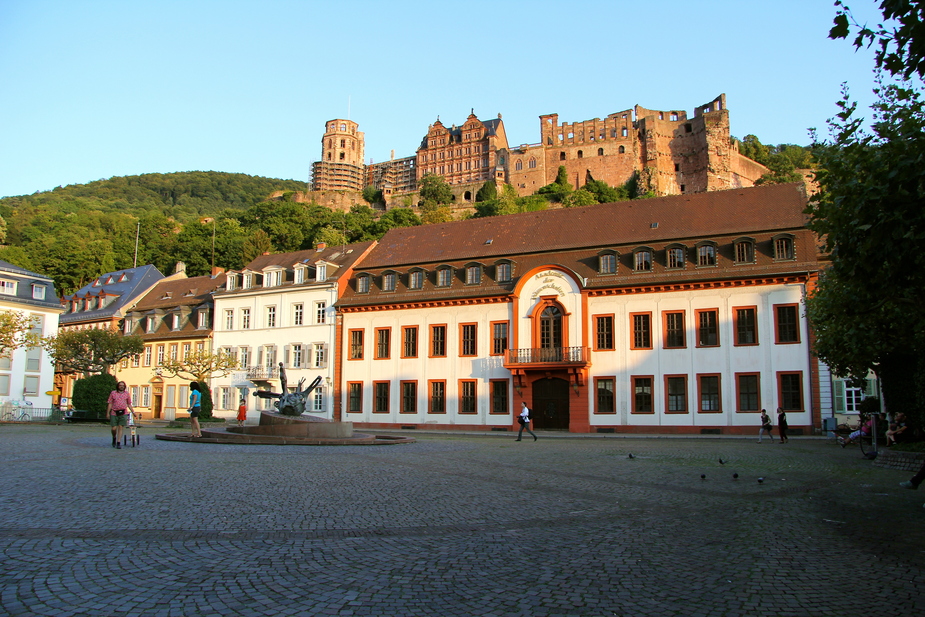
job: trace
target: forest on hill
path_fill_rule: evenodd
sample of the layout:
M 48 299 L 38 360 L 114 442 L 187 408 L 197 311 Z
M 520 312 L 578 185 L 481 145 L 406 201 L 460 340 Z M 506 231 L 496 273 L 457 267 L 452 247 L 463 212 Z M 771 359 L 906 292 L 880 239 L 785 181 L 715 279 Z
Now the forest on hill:
M 371 186 L 363 192 L 363 198 L 348 213 L 296 200 L 296 194 L 308 190 L 305 182 L 219 172 L 182 172 L 118 177 L 26 195 L 0 199 L 0 260 L 49 276 L 61 295 L 72 293 L 101 274 L 134 266 L 137 234 L 137 265 L 153 264 L 165 275 L 173 272 L 177 262 L 184 261 L 189 277 L 209 274 L 213 265 L 227 269 L 240 269 L 262 252 L 288 252 L 308 248 L 319 242 L 338 244 L 380 239 L 390 228 L 451 221 L 461 215 L 453 209 L 453 194 L 441 176 L 427 176 L 420 182 L 417 208 L 395 208 L 386 212 L 369 207 L 382 198 Z M 550 207 L 573 207 L 648 197 L 632 178 L 623 186 L 614 187 L 590 178 L 577 190 L 568 183 L 562 167 L 556 180 L 530 196 L 518 197 L 512 187 L 487 182 L 477 194 L 473 213 L 461 216 L 485 217 L 546 209 Z M 751 134 L 740 143 L 742 153 L 766 164 L 773 171 L 761 182 L 791 182 L 802 178 L 792 170 L 811 165 L 810 149 L 796 146 L 764 146 Z

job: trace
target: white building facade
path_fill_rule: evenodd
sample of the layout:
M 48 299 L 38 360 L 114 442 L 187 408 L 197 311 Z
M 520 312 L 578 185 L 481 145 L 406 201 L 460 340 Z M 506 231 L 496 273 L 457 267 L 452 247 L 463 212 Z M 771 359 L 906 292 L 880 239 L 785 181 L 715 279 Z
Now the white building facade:
M 213 349 L 236 357 L 241 369 L 228 376 L 214 378 L 211 383 L 215 415 L 232 418 L 236 415 L 240 399 L 247 400 L 249 420 L 257 420 L 260 411 L 273 409 L 273 400 L 254 398 L 253 391 L 258 389 L 278 392 L 281 385 L 279 367 L 283 363 L 290 392 L 296 389 L 301 379 L 305 388 L 319 376 L 322 384 L 312 393 L 310 414 L 323 418 L 332 419 L 334 366 L 333 355 L 336 320 L 334 305 L 354 263 L 375 244 L 368 242 L 330 248 L 322 245 L 315 249 L 288 253 L 259 256 L 239 272 L 229 272 L 225 287 L 214 294 L 214 312 Z
M 794 184 L 576 208 L 391 230 L 360 265 L 341 299 L 339 402 L 344 420 L 376 428 L 450 427 L 483 430 L 513 430 L 522 401 L 532 409 L 536 428 L 580 432 L 758 433 L 760 409 L 784 409 L 796 434 L 819 428 L 819 369 L 810 352 L 810 336 L 802 304 L 820 269 L 815 240 L 802 216 L 806 195 Z
M 10 412 L 17 408 L 31 408 L 33 417 L 42 414 L 37 410 L 49 410 L 57 401 L 57 395 L 50 393 L 55 391 L 53 361 L 41 346 L 29 347 L 20 347 L 0 356 L 0 415 Z M 13 312 L 32 319 L 32 333 L 45 337 L 57 335 L 59 316 L 63 311 L 57 297 L 52 279 L 18 267 L 7 262 L 0 261 L 0 312 Z

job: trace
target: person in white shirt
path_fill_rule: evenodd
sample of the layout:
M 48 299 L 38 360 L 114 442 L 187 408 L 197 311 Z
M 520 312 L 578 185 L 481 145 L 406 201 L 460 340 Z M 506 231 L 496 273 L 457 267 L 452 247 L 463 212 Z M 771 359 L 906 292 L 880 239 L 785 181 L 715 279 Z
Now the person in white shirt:
M 518 417 L 518 422 L 521 424 L 516 441 L 521 441 L 522 434 L 525 429 L 531 434 L 536 442 L 537 436 L 529 429 L 530 417 L 530 410 L 523 401 L 521 413 Z

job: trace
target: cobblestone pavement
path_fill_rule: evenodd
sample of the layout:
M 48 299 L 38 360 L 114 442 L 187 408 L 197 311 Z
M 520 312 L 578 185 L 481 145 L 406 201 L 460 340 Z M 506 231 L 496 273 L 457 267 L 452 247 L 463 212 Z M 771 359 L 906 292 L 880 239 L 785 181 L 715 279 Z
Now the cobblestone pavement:
M 794 438 L 786 446 L 747 439 L 668 439 L 541 436 L 539 441 L 515 443 L 511 435 L 416 435 L 417 443 L 399 446 L 291 447 L 218 445 L 157 441 L 143 429 L 140 447 L 116 450 L 109 447 L 108 427 L 0 425 L 0 613 L 8 615 L 112 615 L 525 616 L 925 615 L 925 493 L 897 487 L 910 474 L 873 467 L 856 449 L 844 450 L 825 440 Z

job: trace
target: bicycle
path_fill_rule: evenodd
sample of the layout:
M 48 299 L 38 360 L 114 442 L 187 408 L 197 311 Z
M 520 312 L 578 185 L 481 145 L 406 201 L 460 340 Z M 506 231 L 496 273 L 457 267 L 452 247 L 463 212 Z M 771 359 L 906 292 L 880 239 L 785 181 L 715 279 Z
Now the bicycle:
M 5 422 L 31 422 L 32 418 L 31 414 L 27 410 L 31 409 L 32 403 L 27 401 L 25 402 L 12 402 L 12 409 L 4 413 L 0 419 Z

